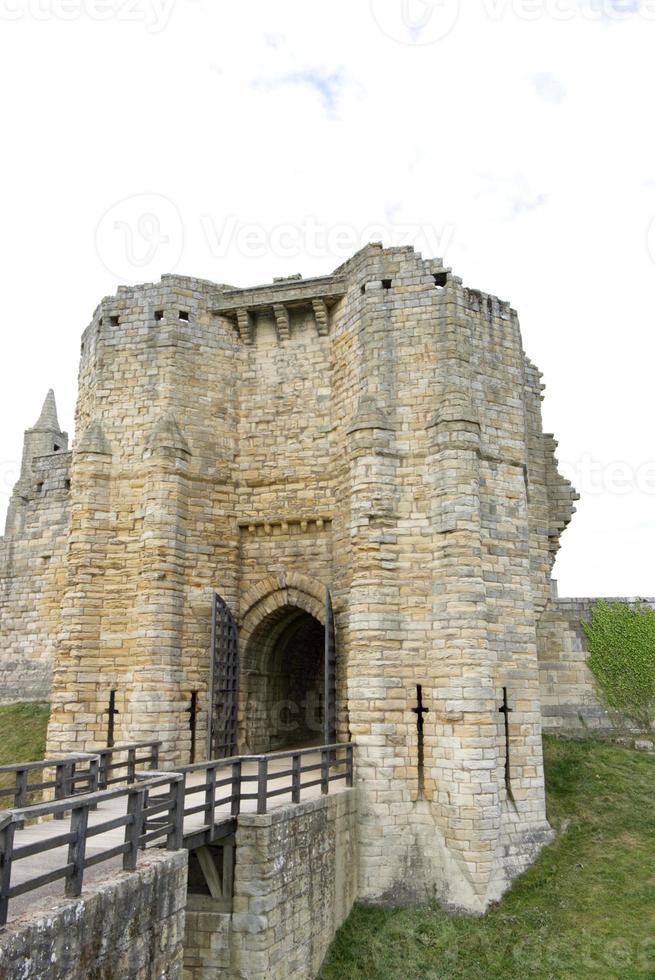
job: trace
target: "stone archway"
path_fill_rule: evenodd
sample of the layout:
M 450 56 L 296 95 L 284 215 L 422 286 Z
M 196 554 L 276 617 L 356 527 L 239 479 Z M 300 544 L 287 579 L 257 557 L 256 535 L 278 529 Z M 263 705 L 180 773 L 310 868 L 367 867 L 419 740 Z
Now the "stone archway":
M 247 751 L 256 753 L 303 747 L 322 743 L 324 700 L 325 599 L 326 586 L 305 576 L 291 574 L 264 580 L 244 596 L 240 635 L 241 658 L 240 731 Z

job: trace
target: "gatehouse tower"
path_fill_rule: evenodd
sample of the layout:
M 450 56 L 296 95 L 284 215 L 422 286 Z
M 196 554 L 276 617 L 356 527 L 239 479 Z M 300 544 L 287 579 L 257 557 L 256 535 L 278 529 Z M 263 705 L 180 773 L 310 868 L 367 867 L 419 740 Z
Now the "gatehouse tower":
M 411 249 L 369 245 L 328 277 L 292 277 L 245 290 L 172 274 L 155 283 L 123 288 L 100 304 L 82 338 L 75 444 L 70 454 L 50 397 L 29 440 L 0 558 L 0 617 L 13 649 L 27 654 L 30 641 L 8 550 L 33 570 L 32 605 L 47 604 L 53 652 L 49 752 L 85 751 L 106 744 L 109 706 L 116 740 L 164 739 L 163 762 L 350 740 L 356 743 L 356 777 L 359 795 L 359 895 L 367 902 L 422 902 L 436 893 L 445 905 L 480 912 L 496 899 L 551 836 L 545 814 L 537 628 L 551 595 L 550 572 L 562 532 L 572 516 L 575 493 L 557 471 L 554 439 L 541 430 L 542 377 L 523 351 L 517 314 L 506 302 L 464 286 L 439 260 L 425 260 Z M 40 515 L 44 506 L 56 507 L 62 532 L 49 540 Z

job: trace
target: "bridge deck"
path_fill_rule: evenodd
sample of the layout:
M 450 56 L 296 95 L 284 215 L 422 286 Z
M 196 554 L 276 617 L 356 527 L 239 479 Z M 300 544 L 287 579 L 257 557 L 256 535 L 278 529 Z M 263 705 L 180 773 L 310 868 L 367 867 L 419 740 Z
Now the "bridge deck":
M 12 885 L 16 885 L 66 864 L 68 848 L 64 845 L 16 862 L 13 867 Z M 15 831 L 14 847 L 18 848 L 40 841 L 44 841 L 66 832 L 69 822 L 50 819 Z M 13 920 L 35 904 L 51 896 L 58 901 L 63 901 L 61 880 L 19 896 L 11 901 L 9 909 L 9 921 Z M 269 764 L 269 790 L 289 788 L 270 801 L 269 809 L 291 804 L 292 796 L 288 778 L 276 778 L 276 771 L 281 773 L 288 769 L 288 760 L 280 759 Z M 127 797 L 124 796 L 101 804 L 89 813 L 88 828 L 127 814 Z M 125 833 L 124 826 L 87 838 L 86 853 L 89 858 L 123 842 Z M 202 833 L 205 827 L 202 812 L 184 817 L 184 847 L 191 848 L 198 846 L 206 835 Z M 116 858 L 87 869 L 84 882 L 99 881 L 121 867 L 121 858 Z M 233 828 L 234 823 L 229 804 L 216 807 L 214 836 L 219 837 Z M 187 789 L 204 784 L 207 775 L 203 771 L 187 773 Z M 302 789 L 302 801 L 321 796 L 321 786 L 315 785 Z M 242 799 L 240 812 L 256 812 L 257 800 Z M 258 765 L 254 762 L 243 762 L 243 776 L 256 776 Z M 320 753 L 304 756 L 308 765 L 320 762 Z M 150 796 L 152 800 L 165 793 L 155 789 Z M 330 793 L 344 791 L 338 783 Z M 190 799 L 200 802 L 203 794 L 199 793 Z

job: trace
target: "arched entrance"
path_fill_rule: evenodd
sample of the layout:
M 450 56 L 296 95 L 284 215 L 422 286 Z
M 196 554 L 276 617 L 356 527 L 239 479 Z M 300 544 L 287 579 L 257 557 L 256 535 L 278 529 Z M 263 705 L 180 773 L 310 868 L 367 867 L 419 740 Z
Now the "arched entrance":
M 265 616 L 254 629 L 247 641 L 244 651 L 242 681 L 245 687 L 242 703 L 244 707 L 242 720 L 244 739 L 250 752 L 259 753 L 322 744 L 324 731 L 325 649 L 325 630 L 323 624 L 307 610 L 288 602 Z

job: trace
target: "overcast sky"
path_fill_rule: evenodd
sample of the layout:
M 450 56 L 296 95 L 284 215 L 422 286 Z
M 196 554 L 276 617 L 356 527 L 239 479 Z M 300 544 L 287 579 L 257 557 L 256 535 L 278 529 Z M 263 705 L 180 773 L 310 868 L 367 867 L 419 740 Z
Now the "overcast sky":
M 80 336 L 98 302 L 121 283 L 150 281 L 172 271 L 244 286 L 300 271 L 305 276 L 328 273 L 368 240 L 413 245 L 427 257 L 441 255 L 466 284 L 507 298 L 519 311 L 526 351 L 545 373 L 545 429 L 556 433 L 562 467 L 583 494 L 555 568 L 562 595 L 655 595 L 655 441 L 653 437 L 653 296 L 655 280 L 655 139 L 653 127 L 655 0 L 328 0 L 0 0 L 0 68 L 2 135 L 0 255 L 4 275 L 0 399 L 0 506 L 3 510 L 18 472 L 23 429 L 35 422 L 48 387 L 55 387 L 63 427 L 72 430 Z

